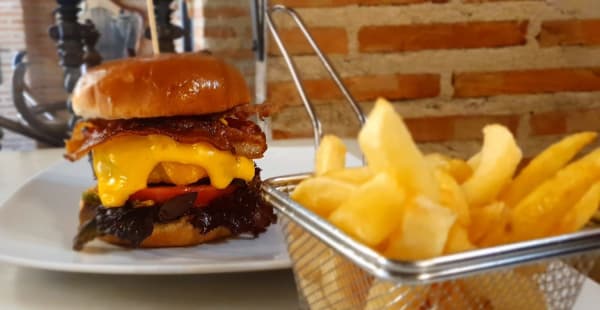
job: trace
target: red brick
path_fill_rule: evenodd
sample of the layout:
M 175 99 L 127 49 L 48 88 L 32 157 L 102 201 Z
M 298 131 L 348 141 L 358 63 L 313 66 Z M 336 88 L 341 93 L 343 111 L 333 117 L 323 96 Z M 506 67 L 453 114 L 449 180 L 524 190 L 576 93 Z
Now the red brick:
M 537 36 L 540 46 L 546 47 L 551 46 L 592 45 L 600 45 L 600 19 L 595 19 L 593 20 L 578 20 L 546 21 L 542 23 L 540 34 Z
M 7 25 L 0 25 L 0 33 L 3 35 L 0 35 L 1 36 L 7 35 L 10 32 L 22 32 L 24 29 L 23 24 L 9 24 Z
M 526 44 L 527 21 L 499 21 L 497 22 L 478 22 L 443 24 L 423 24 L 362 27 L 359 31 L 358 38 L 360 51 L 368 53 L 379 52 L 392 52 L 434 49 L 451 49 L 497 47 L 520 45 Z
M 482 138 L 482 128 L 489 124 L 500 124 L 505 126 L 515 135 L 518 128 L 519 122 L 519 117 L 515 115 L 451 115 L 446 116 L 419 118 L 409 118 L 405 120 L 408 127 L 416 142 L 437 142 L 455 140 L 478 140 Z
M 393 100 L 437 97 L 440 92 L 440 79 L 439 75 L 431 74 L 412 74 L 410 75 L 394 75 L 362 76 L 345 78 L 344 81 L 352 95 L 359 101 L 366 101 L 373 100 L 379 97 L 383 97 Z M 305 80 L 304 85 L 308 95 L 311 100 L 324 101 L 343 99 L 343 95 L 339 91 L 334 82 L 328 79 L 320 79 L 318 80 Z M 300 104 L 300 99 L 292 82 L 273 82 L 269 83 L 268 92 L 269 103 L 276 105 L 283 105 Z
M 370 76 L 356 77 L 345 79 L 346 84 L 358 100 L 362 101 L 375 99 L 379 97 L 384 97 L 390 100 L 407 99 L 426 98 L 437 97 L 440 92 L 440 79 L 439 75 L 433 74 L 421 74 L 403 75 L 399 74 L 397 75 L 390 75 Z
M 202 16 L 206 18 L 231 18 L 247 16 L 250 14 L 247 7 L 233 6 L 220 6 L 216 7 L 204 7 L 202 11 Z
M 269 3 L 273 5 L 279 4 L 291 7 L 296 7 L 300 8 L 309 7 L 331 7 L 344 6 L 356 4 L 357 0 L 273 0 Z
M 452 115 L 448 116 L 411 118 L 404 120 L 414 140 L 419 143 L 430 142 L 434 142 L 470 140 L 482 140 L 482 128 L 489 124 L 501 124 L 505 126 L 515 135 L 519 124 L 519 117 L 515 115 Z M 273 136 L 275 139 L 308 138 L 313 136 L 311 131 L 294 132 L 283 130 L 273 130 Z
M 516 115 L 464 115 L 462 116 L 455 116 L 454 125 L 454 140 L 477 140 L 482 138 L 482 128 L 489 124 L 500 124 L 506 126 L 515 136 L 519 127 L 520 117 Z
M 22 16 L 22 12 L 19 8 L 19 10 L 1 10 L 0 13 L 0 18 L 12 18 L 17 16 L 20 17 Z
M 427 3 L 429 2 L 434 3 L 446 3 L 450 0 L 357 0 L 357 4 L 366 6 L 368 5 L 372 6 L 379 5 L 404 5 L 408 4 Z
M 479 3 L 498 2 L 507 2 L 524 1 L 547 1 L 545 0 L 463 0 L 464 3 Z
M 584 109 L 567 111 L 566 113 L 567 132 L 569 133 L 592 130 L 595 131 L 600 131 L 600 108 L 593 109 Z
M 204 36 L 210 38 L 229 38 L 237 36 L 235 31 L 232 27 L 226 26 L 208 26 L 204 28 Z
M 309 30 L 316 42 L 324 53 L 331 54 L 348 54 L 348 36 L 344 28 L 332 27 L 311 27 Z M 295 55 L 312 54 L 313 52 L 309 44 L 299 30 L 295 28 L 293 29 L 280 29 L 279 32 L 281 38 L 289 53 Z M 279 48 L 272 38 L 269 45 L 269 53 L 272 55 L 280 55 Z
M 584 131 L 600 131 L 600 108 L 594 108 L 590 109 L 579 109 L 555 111 L 539 113 L 536 113 L 531 116 L 530 121 L 531 134 L 536 136 L 539 135 L 558 135 Z
M 296 131 L 287 131 L 275 129 L 273 129 L 271 133 L 272 133 L 272 138 L 276 140 L 287 139 L 308 138 L 312 138 L 314 134 L 310 131 L 300 131 L 302 132 Z
M 403 5 L 407 4 L 430 3 L 446 3 L 450 0 L 272 0 L 270 4 L 280 4 L 296 8 L 303 8 L 326 7 L 336 7 L 354 5 L 374 6 L 379 5 Z
M 420 142 L 437 142 L 451 140 L 454 134 L 454 123 L 452 117 L 426 117 L 422 118 L 409 118 L 404 120 L 415 141 Z
M 551 135 L 562 134 L 566 133 L 567 129 L 566 118 L 566 113 L 559 111 L 554 111 L 550 112 L 536 113 L 531 115 L 529 123 L 530 127 L 530 133 L 533 135 Z
M 249 49 L 229 49 L 225 50 L 211 50 L 212 54 L 216 56 L 221 57 L 228 59 L 235 60 L 248 60 L 252 59 L 256 56 L 255 55 L 253 51 Z
M 473 97 L 481 97 L 508 94 L 550 93 L 571 91 L 576 92 L 595 91 L 600 90 L 600 69 L 588 68 L 575 68 L 571 69 L 546 69 L 515 71 L 483 72 L 456 73 L 453 78 L 453 82 L 455 90 L 454 97 L 460 98 Z

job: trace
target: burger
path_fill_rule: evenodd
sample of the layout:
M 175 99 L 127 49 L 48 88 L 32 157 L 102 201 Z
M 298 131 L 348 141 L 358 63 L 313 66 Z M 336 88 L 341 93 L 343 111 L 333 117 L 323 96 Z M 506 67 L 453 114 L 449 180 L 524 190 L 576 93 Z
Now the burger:
M 83 193 L 80 204 L 79 230 L 74 240 L 73 249 L 80 250 L 89 242 L 98 238 L 110 243 L 132 247 L 169 247 L 190 246 L 242 234 L 256 236 L 277 220 L 273 210 L 259 195 L 260 173 L 253 160 L 262 157 L 267 148 L 265 135 L 258 126 L 249 119 L 252 114 L 249 90 L 240 72 L 220 59 L 205 54 L 177 54 L 150 58 L 134 58 L 109 62 L 94 68 L 81 77 L 74 90 L 72 98 L 72 111 L 82 119 L 74 127 L 71 138 L 66 142 L 66 158 L 73 161 L 89 156 L 97 185 Z

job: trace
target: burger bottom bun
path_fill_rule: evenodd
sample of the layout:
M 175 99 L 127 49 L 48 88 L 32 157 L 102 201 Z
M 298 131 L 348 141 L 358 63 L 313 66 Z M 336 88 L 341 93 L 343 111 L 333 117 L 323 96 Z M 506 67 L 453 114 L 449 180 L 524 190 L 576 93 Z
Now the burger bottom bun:
M 228 228 L 221 226 L 216 228 L 205 234 L 200 233 L 196 228 L 187 221 L 185 217 L 179 220 L 167 223 L 158 223 L 154 225 L 153 233 L 142 242 L 139 247 L 144 248 L 184 247 L 193 246 L 225 238 L 232 235 Z M 131 246 L 128 241 L 122 240 L 115 236 L 110 235 L 99 238 L 102 240 L 109 243 L 124 246 Z
M 231 236 L 230 230 L 224 226 L 220 226 L 204 234 L 202 233 L 189 222 L 189 217 L 185 216 L 179 219 L 165 223 L 155 223 L 152 234 L 138 246 L 142 248 L 180 247 L 192 246 L 221 239 Z M 131 246 L 129 242 L 112 235 L 108 235 L 100 238 L 102 240 L 109 243 L 124 246 Z M 84 221 L 90 218 L 90 214 L 82 214 L 85 209 L 81 207 L 80 220 Z

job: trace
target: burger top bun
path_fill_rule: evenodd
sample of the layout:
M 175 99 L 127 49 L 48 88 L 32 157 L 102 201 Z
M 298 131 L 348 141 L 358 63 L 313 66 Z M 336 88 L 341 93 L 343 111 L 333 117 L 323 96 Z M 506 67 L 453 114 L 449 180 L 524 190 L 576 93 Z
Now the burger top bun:
M 73 92 L 72 104 L 75 114 L 87 119 L 97 118 L 110 120 L 115 119 L 146 118 L 186 115 L 200 115 L 223 112 L 236 106 L 250 102 L 250 92 L 241 73 L 234 67 L 215 57 L 196 53 L 171 54 L 148 58 L 132 58 L 108 62 L 93 68 L 80 78 Z

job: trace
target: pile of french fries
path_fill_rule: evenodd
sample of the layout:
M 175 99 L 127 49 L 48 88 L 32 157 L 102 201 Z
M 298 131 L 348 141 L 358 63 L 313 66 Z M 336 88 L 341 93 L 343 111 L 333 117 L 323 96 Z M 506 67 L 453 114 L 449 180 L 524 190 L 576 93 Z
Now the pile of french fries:
M 466 161 L 439 154 L 423 154 L 413 140 L 405 124 L 389 102 L 381 98 L 376 103 L 358 137 L 358 142 L 367 162 L 367 167 L 345 168 L 346 147 L 339 138 L 329 135 L 323 138 L 316 155 L 315 175 L 301 182 L 291 195 L 293 199 L 331 222 L 356 239 L 390 258 L 402 260 L 418 260 L 478 248 L 573 232 L 582 228 L 594 215 L 600 202 L 600 148 L 575 161 L 571 162 L 576 155 L 598 135 L 594 132 L 582 132 L 567 137 L 547 148 L 516 174 L 523 155 L 510 131 L 503 126 L 494 124 L 484 127 L 482 150 Z
M 358 142 L 367 162 L 367 167 L 349 168 L 345 166 L 346 147 L 339 138 L 329 135 L 324 137 L 316 155 L 315 174 L 298 185 L 291 195 L 294 200 L 326 219 L 355 239 L 369 246 L 389 258 L 401 260 L 419 260 L 457 252 L 573 232 L 582 229 L 596 212 L 600 203 L 600 148 L 576 160 L 576 155 L 596 138 L 596 132 L 583 132 L 568 136 L 547 148 L 519 171 L 522 153 L 511 132 L 502 125 L 493 124 L 483 128 L 483 145 L 479 152 L 467 160 L 449 157 L 441 154 L 424 154 L 419 150 L 405 124 L 388 101 L 379 99 L 358 136 Z M 517 270 L 510 279 L 520 283 L 518 289 L 531 291 L 532 296 L 537 296 L 541 310 L 546 303 L 534 280 L 520 279 L 528 277 Z M 487 291 L 474 280 L 461 281 L 464 290 L 490 299 Z M 390 289 L 390 283 L 375 281 L 365 296 L 370 296 Z M 495 302 L 510 304 L 511 296 L 495 296 Z

